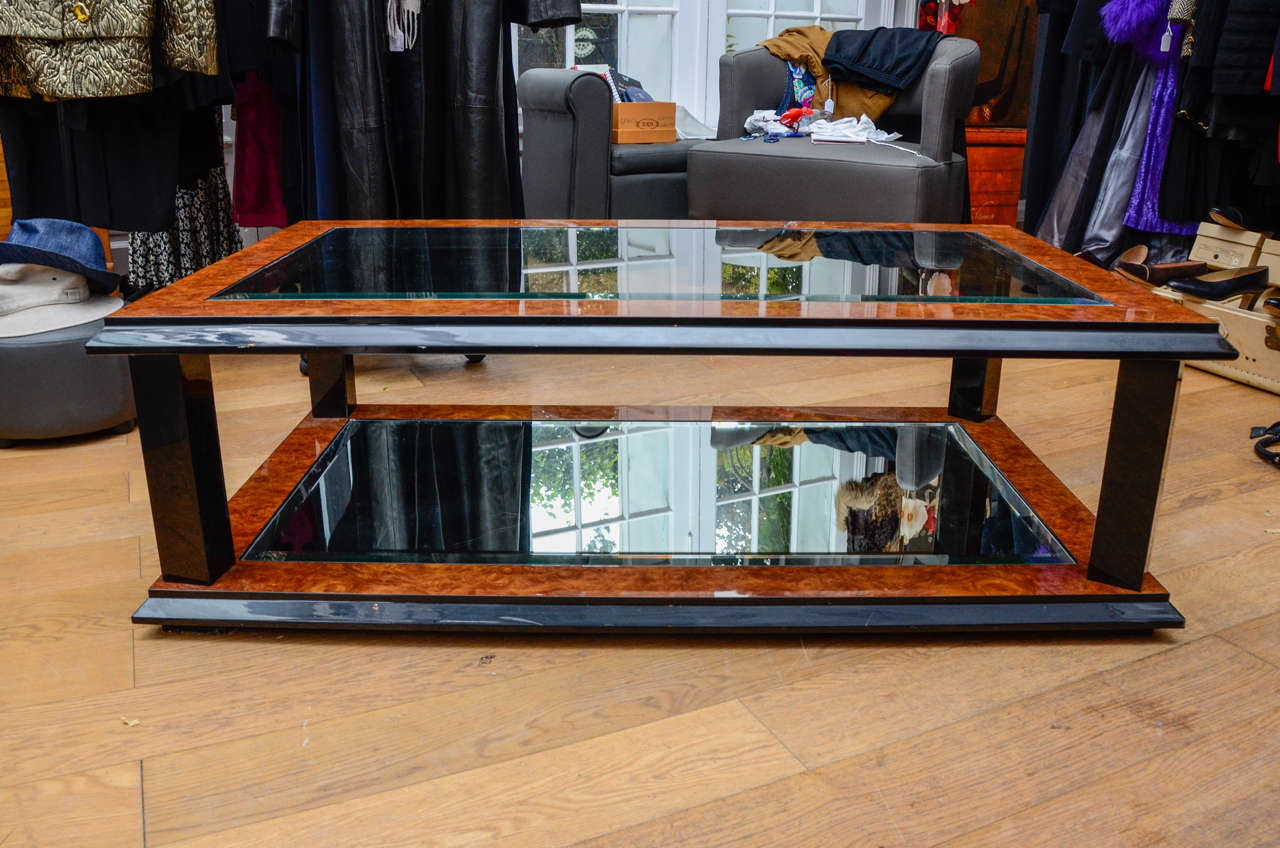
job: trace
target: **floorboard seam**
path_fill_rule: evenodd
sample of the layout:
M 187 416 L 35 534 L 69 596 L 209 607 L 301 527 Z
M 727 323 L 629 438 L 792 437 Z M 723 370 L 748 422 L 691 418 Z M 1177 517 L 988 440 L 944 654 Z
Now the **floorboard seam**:
M 1046 695 L 1137 663 L 1144 662 L 1186 646 L 1192 645 L 1209 638 L 1213 638 L 1217 634 L 1209 633 L 1186 642 L 1177 643 L 1147 655 L 1112 666 L 1094 671 L 1073 679 L 1062 681 L 1053 686 L 1025 696 L 997 704 L 988 708 L 924 730 L 919 732 L 898 738 L 879 746 L 870 748 L 811 767 L 806 768 L 811 771 L 818 771 L 849 760 L 882 750 L 901 743 L 980 717 L 992 714 L 1022 701 Z
M 143 759 L 138 759 L 139 779 L 140 805 L 142 837 L 142 844 L 143 848 L 147 848 L 148 839 L 147 836 L 144 772 Z
M 1270 667 L 1280 669 L 1280 663 L 1269 659 L 1258 654 L 1249 648 L 1236 642 L 1229 637 L 1220 634 L 1214 634 L 1224 641 Z M 1261 618 L 1267 616 L 1259 616 Z M 1250 622 L 1243 622 L 1246 624 Z
M 775 740 L 802 768 L 806 772 L 810 771 L 810 766 L 789 747 L 778 735 L 774 729 L 757 715 L 745 701 L 742 697 L 735 699 L 762 727 L 766 729 Z

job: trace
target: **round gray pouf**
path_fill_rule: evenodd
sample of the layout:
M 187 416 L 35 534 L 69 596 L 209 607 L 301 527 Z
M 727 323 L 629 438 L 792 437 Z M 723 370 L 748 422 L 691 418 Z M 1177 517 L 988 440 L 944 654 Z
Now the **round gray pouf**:
M 64 437 L 114 428 L 122 433 L 131 428 L 135 415 L 127 358 L 122 356 L 87 356 L 83 345 L 104 326 L 100 319 L 47 332 L 0 338 L 0 447 L 6 447 L 14 440 Z

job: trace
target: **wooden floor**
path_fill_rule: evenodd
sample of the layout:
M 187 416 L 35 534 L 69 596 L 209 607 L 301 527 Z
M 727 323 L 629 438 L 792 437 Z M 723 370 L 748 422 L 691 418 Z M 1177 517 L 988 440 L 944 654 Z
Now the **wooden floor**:
M 592 638 L 270 633 L 172 635 L 128 623 L 158 569 L 136 433 L 0 451 L 0 846 L 456 846 L 495 842 L 534 846 L 879 845 L 1280 845 L 1280 473 L 1252 456 L 1247 428 L 1280 420 L 1279 398 L 1189 369 L 1186 374 L 1152 562 L 1189 626 L 1147 638 Z M 945 363 L 908 360 L 506 357 L 467 367 L 459 356 L 359 361 L 362 401 L 671 404 L 944 404 Z M 1090 507 L 1096 505 L 1115 363 L 1006 362 L 1001 414 Z M 215 359 L 227 482 L 236 487 L 304 413 L 307 390 L 292 358 Z

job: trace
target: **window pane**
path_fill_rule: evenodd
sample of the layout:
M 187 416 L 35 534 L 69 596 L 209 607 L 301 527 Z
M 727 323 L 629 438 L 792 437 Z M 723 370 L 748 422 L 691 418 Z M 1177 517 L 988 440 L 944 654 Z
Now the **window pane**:
M 733 554 L 749 552 L 751 545 L 751 506 L 749 501 L 741 501 L 736 503 L 719 505 L 716 512 L 715 545 L 717 554 Z
M 728 8 L 731 13 L 734 10 L 768 10 L 769 6 L 768 0 L 728 0 Z
M 546 67 L 559 68 L 565 67 L 566 56 L 565 45 L 566 27 L 560 27 L 543 29 L 536 32 L 524 25 L 519 25 L 517 38 L 518 74 L 530 69 Z
M 799 490 L 796 518 L 797 528 L 796 552 L 826 552 L 831 550 L 830 541 L 834 518 L 833 484 L 828 483 L 804 487 Z
M 578 551 L 577 532 L 572 530 L 571 531 L 543 536 L 535 536 L 532 540 L 532 550 L 536 553 L 572 553 Z
M 615 438 L 602 441 L 584 443 L 580 448 L 582 464 L 580 480 L 582 501 L 581 506 L 583 523 L 590 523 L 621 514 L 618 453 L 618 444 Z
M 717 451 L 716 494 L 718 498 L 752 491 L 752 447 L 748 444 L 725 450 Z
M 639 81 L 647 92 L 656 100 L 670 102 L 673 98 L 671 74 L 672 70 L 673 28 L 674 16 L 665 14 L 653 15 L 633 13 L 629 16 L 626 54 L 623 72 Z
M 753 265 L 743 265 L 728 263 L 722 263 L 722 293 L 732 295 L 740 295 L 753 298 L 759 296 L 759 268 Z
M 775 19 L 774 32 L 777 33 L 787 28 L 809 26 L 818 23 L 814 17 L 804 17 L 806 18 L 792 17 L 787 18 L 779 17 Z
M 799 11 L 810 12 L 814 11 L 814 0 L 776 0 L 775 10 L 780 11 Z
M 862 0 L 821 0 L 821 11 L 825 13 L 860 16 L 863 14 L 863 5 Z
M 589 228 L 578 230 L 577 239 L 577 262 L 587 262 L 619 258 L 618 232 L 617 228 Z
M 579 292 L 590 294 L 601 294 L 618 293 L 618 271 L 616 267 L 607 268 L 580 270 L 578 274 L 578 288 Z
M 832 21 L 823 19 L 822 25 L 828 29 L 835 31 L 844 30 L 852 30 L 861 28 L 861 22 L 856 20 L 838 21 Z
M 587 13 L 582 16 L 582 22 L 574 27 L 574 43 L 573 48 L 574 64 L 606 64 L 614 68 L 618 68 L 618 15 L 608 13 Z
M 670 506 L 670 467 L 669 434 L 665 432 L 652 432 L 628 436 L 628 509 L 631 514 Z
M 574 499 L 572 451 L 568 446 L 534 451 L 532 463 L 531 502 L 531 528 L 535 532 L 566 526 L 574 523 Z
M 670 537 L 670 519 L 668 515 L 657 515 L 631 521 L 628 527 L 628 553 L 662 553 L 675 552 L 672 547 Z
M 546 272 L 530 273 L 526 275 L 526 285 L 528 292 L 557 293 L 567 292 L 569 288 L 569 275 L 567 271 L 558 271 L 554 272 Z
M 768 19 L 756 17 L 740 17 L 730 16 L 727 21 L 726 32 L 726 52 L 736 52 L 749 49 L 772 35 L 768 31 Z
M 572 433 L 568 427 L 556 424 L 533 423 L 533 443 L 536 445 L 559 441 L 566 441 L 571 439 Z
M 761 498 L 759 504 L 759 544 L 757 550 L 762 553 L 783 552 L 790 552 L 790 539 L 792 494 L 789 492 Z
M 541 265 L 554 265 L 567 264 L 569 260 L 568 243 L 568 230 L 556 228 L 546 229 L 526 229 L 521 232 L 525 267 L 535 267 Z
M 598 553 L 609 553 L 618 552 L 620 545 L 620 524 L 615 524 L 583 529 L 582 533 L 585 552 Z
M 792 483 L 793 451 L 790 447 L 782 448 L 766 446 L 760 449 L 759 489 L 765 489 Z
M 767 294 L 772 295 L 799 295 L 802 291 L 803 279 L 802 268 L 798 265 L 782 267 L 770 267 L 767 272 Z

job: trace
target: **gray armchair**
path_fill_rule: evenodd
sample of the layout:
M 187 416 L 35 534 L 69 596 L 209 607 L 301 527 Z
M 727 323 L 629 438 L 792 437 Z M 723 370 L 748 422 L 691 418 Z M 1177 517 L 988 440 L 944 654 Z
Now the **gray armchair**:
M 871 144 L 814 144 L 808 139 L 782 139 L 776 144 L 742 140 L 744 120 L 755 110 L 777 108 L 789 79 L 784 62 L 761 47 L 722 56 L 720 60 L 720 111 L 716 141 L 703 143 L 688 155 L 689 217 L 710 219 L 920 222 L 960 222 L 966 217 L 967 164 L 963 151 L 963 120 L 972 105 L 979 64 L 979 45 L 967 39 L 950 38 L 940 41 L 928 66 L 915 85 L 903 91 L 877 125 L 904 135 L 893 147 Z
M 585 71 L 535 68 L 522 74 L 517 83 L 517 95 L 523 114 L 522 176 L 527 216 L 561 218 L 687 218 L 686 162 L 689 149 L 702 142 L 694 140 L 652 144 L 610 144 L 612 101 L 609 85 L 599 75 Z

